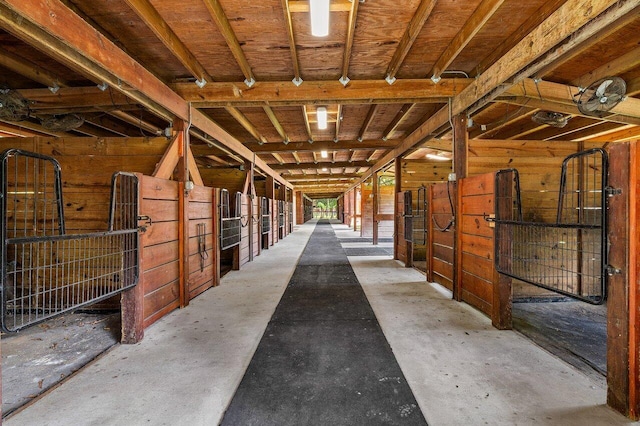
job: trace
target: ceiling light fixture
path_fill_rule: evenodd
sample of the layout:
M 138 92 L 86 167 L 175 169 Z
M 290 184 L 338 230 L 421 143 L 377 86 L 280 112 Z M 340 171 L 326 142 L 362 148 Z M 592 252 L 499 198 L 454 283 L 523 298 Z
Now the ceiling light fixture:
M 329 33 L 329 24 L 330 4 L 330 0 L 310 0 L 311 33 L 313 36 L 320 37 L 326 37 Z
M 327 111 L 326 107 L 318 107 L 316 111 L 317 117 L 317 121 L 318 129 L 323 130 L 327 129 Z
M 326 150 L 322 150 L 321 153 L 321 157 L 324 158 L 328 158 L 328 152 Z
M 431 154 L 426 154 L 426 158 L 439 161 L 447 161 L 451 159 L 446 156 L 441 154 L 433 154 L 429 153 Z

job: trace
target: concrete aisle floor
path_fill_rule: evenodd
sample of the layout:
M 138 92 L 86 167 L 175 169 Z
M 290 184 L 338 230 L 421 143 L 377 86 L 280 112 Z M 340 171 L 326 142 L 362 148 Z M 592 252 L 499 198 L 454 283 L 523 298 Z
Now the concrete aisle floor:
M 137 345 L 116 347 L 56 389 L 7 420 L 5 425 L 216 425 L 221 418 L 239 383 L 313 228 L 314 223 L 296 227 L 295 232 L 244 267 L 227 275 L 219 287 L 208 291 L 193 301 L 187 309 L 174 312 L 148 329 L 144 341 Z M 606 390 L 572 367 L 546 352 L 515 332 L 494 330 L 487 318 L 466 304 L 455 302 L 438 286 L 427 284 L 422 274 L 384 256 L 374 257 L 356 256 L 349 259 L 429 425 L 617 425 L 634 424 L 605 406 Z M 342 225 L 334 225 L 338 238 L 355 234 Z
M 186 309 L 175 311 L 148 328 L 141 343 L 133 345 L 119 345 L 62 384 L 26 408 L 5 420 L 5 426 L 46 426 L 161 425 L 210 426 L 218 423 L 238 386 L 269 321 L 287 285 L 303 250 L 315 225 L 315 223 L 297 227 L 294 232 L 243 267 L 241 271 L 232 271 L 222 278 L 220 286 L 207 291 L 192 301 Z

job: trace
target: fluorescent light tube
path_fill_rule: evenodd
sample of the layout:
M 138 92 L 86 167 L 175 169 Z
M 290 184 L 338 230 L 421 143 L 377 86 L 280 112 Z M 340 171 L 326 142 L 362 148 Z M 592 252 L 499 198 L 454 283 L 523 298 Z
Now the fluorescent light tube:
M 327 111 L 326 107 L 318 107 L 316 111 L 317 117 L 317 121 L 318 129 L 323 130 L 327 129 Z
M 330 4 L 330 0 L 310 0 L 311 32 L 313 36 L 320 37 L 326 37 L 329 33 L 329 24 Z
M 328 152 L 326 150 L 322 150 L 321 153 L 321 157 L 324 158 L 328 158 Z

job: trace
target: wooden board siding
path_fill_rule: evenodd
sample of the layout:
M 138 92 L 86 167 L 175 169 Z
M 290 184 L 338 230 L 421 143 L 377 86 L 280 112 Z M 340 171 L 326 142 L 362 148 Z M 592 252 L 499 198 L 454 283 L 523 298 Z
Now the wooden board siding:
M 271 233 L 271 245 L 276 244 L 279 240 L 279 223 L 278 219 L 279 211 L 279 205 L 278 200 L 272 199 L 271 202 L 272 222 Z
M 394 186 L 379 186 L 378 207 L 375 217 L 378 223 L 378 236 L 381 238 L 389 238 L 393 237 L 394 229 L 394 224 L 393 220 L 395 195 L 394 192 Z
M 430 207 L 430 216 L 428 221 L 430 228 L 428 233 L 429 249 L 432 254 L 429 262 L 428 273 L 428 277 L 430 281 L 437 282 L 453 292 L 454 244 L 454 235 L 455 225 L 450 226 L 445 232 L 444 229 L 449 223 L 452 217 L 452 211 L 449 193 L 450 191 L 453 198 L 455 189 L 451 183 L 438 183 L 430 186 L 428 192 L 428 203 Z
M 397 259 L 405 264 L 405 266 L 410 266 L 407 261 L 408 261 L 407 255 L 408 251 L 408 244 L 404 237 L 404 192 L 400 192 L 396 194 L 397 213 L 396 218 L 396 236 L 397 234 L 396 242 L 396 246 Z
M 217 266 L 215 244 L 216 240 L 214 232 L 214 212 L 213 189 L 208 187 L 196 186 L 187 196 L 189 204 L 189 241 L 188 245 L 189 259 L 189 278 L 188 283 L 189 299 L 192 299 L 209 288 L 216 285 L 215 278 L 215 270 Z M 199 247 L 201 242 L 204 242 L 204 247 Z M 205 250 L 199 252 L 199 248 Z M 204 233 L 199 235 L 199 231 Z
M 252 245 L 252 256 L 255 257 L 259 255 L 261 250 L 261 241 L 260 226 L 261 222 L 260 201 L 261 198 L 256 196 L 252 200 L 252 220 L 250 221 L 251 225 Z
M 373 208 L 372 187 L 367 185 L 363 185 L 361 192 L 361 202 L 362 206 L 361 215 L 361 222 L 360 235 L 363 237 L 373 237 Z
M 249 204 L 251 201 L 247 194 L 243 194 L 241 197 L 242 201 L 241 203 L 242 207 L 241 216 L 241 239 L 239 249 L 239 265 L 240 267 L 250 261 L 250 234 L 249 223 L 251 219 L 249 215 Z
M 179 232 L 179 204 L 178 200 L 179 192 L 179 186 L 178 182 L 143 176 L 140 185 L 142 202 L 140 208 L 141 215 L 146 215 L 150 217 L 153 223 L 141 236 L 141 245 L 143 261 L 143 268 L 140 275 L 140 283 L 144 291 L 143 312 L 144 319 L 143 323 L 145 328 L 172 310 L 180 307 L 179 253 L 177 249 Z

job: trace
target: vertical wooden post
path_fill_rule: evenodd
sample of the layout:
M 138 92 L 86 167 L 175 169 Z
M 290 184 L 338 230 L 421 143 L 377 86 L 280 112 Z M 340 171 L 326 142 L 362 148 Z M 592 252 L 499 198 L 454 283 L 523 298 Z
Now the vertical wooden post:
M 372 214 L 373 228 L 372 232 L 373 234 L 372 238 L 373 242 L 373 245 L 378 245 L 378 220 L 379 188 L 378 182 L 379 178 L 378 172 L 374 172 L 372 176 L 372 192 L 373 196 L 372 203 Z
M 629 263 L 629 272 L 628 282 L 630 287 L 629 292 L 629 325 L 630 329 L 629 338 L 629 375 L 630 379 L 629 390 L 629 417 L 637 421 L 640 416 L 640 313 L 638 312 L 640 296 L 639 274 L 640 266 L 640 255 L 638 251 L 640 244 L 640 237 L 638 233 L 640 221 L 640 209 L 638 209 L 638 196 L 640 189 L 640 157 L 639 141 L 630 143 L 629 202 L 629 245 L 628 252 L 630 256 Z
M 352 204 L 353 208 L 353 216 L 352 214 L 353 220 L 353 230 L 356 231 L 357 227 L 357 214 L 358 210 L 356 205 L 357 199 L 357 191 L 355 187 L 354 187 L 352 191 L 353 195 L 353 200 Z
M 143 278 L 144 266 L 144 235 L 138 234 L 138 270 L 139 278 L 136 286 L 122 293 L 121 298 L 121 343 L 126 344 L 134 344 L 140 342 L 144 336 L 144 282 Z M 144 177 L 138 173 L 139 185 L 140 189 L 138 192 L 138 205 L 140 209 L 143 205 L 142 188 L 144 184 Z
M 212 243 L 212 252 L 216 256 L 213 263 L 214 267 L 214 286 L 220 286 L 220 261 L 221 257 L 220 248 L 220 207 L 220 189 L 214 189 L 212 200 L 213 205 L 212 212 L 213 210 L 212 229 L 213 234 Z
M 609 151 L 609 186 L 621 190 L 621 194 L 609 198 L 608 225 L 608 233 L 609 251 L 608 264 L 621 272 L 608 277 L 607 326 L 607 382 L 608 386 L 607 399 L 608 405 L 627 416 L 637 417 L 638 413 L 637 389 L 638 369 L 636 358 L 638 354 L 636 329 L 637 323 L 637 282 L 633 282 L 630 292 L 630 275 L 629 255 L 636 256 L 636 253 L 630 253 L 628 242 L 637 235 L 631 236 L 629 224 L 634 221 L 637 216 L 636 206 L 629 206 L 631 188 L 636 189 L 636 182 L 630 187 L 630 174 L 631 152 L 629 143 L 611 144 Z M 638 261 L 634 259 L 634 266 Z M 633 306 L 633 313 L 629 308 Z M 633 347 L 629 347 L 633 341 Z M 633 394 L 633 400 L 629 397 Z M 630 324 L 632 318 L 634 323 Z
M 189 304 L 189 215 L 189 195 L 186 189 L 186 182 L 189 181 L 189 169 L 188 162 L 189 142 L 188 131 L 183 120 L 175 120 L 174 127 L 179 142 L 178 147 L 179 160 L 178 163 L 178 173 L 177 177 L 179 182 L 179 250 L 179 283 L 179 295 L 180 307 L 183 308 Z
M 429 185 L 427 188 L 427 207 L 428 211 L 426 212 L 427 216 L 427 223 L 426 260 L 427 258 L 426 267 L 426 277 L 428 282 L 434 282 L 433 271 L 433 247 L 434 237 L 433 214 L 434 213 L 433 206 L 433 185 Z
M 364 182 L 360 184 L 360 195 L 361 193 L 360 202 L 360 237 L 362 237 L 364 233 L 364 219 L 365 209 L 366 199 L 361 195 L 363 194 Z
M 394 188 L 394 230 L 393 241 L 394 253 L 393 258 L 397 260 L 398 258 L 398 249 L 400 228 L 399 217 L 398 204 L 397 200 L 398 194 L 402 192 L 402 172 L 401 161 L 400 157 L 397 157 L 394 162 L 394 173 L 395 177 Z
M 512 328 L 512 279 L 505 275 L 498 273 L 495 267 L 493 267 L 493 283 L 492 320 L 492 325 L 497 328 L 503 330 Z M 499 219 L 513 220 L 513 185 L 510 179 L 508 182 L 500 182 L 501 187 L 494 187 L 494 213 L 499 211 L 507 214 L 508 216 L 501 215 Z M 511 242 L 512 240 L 511 235 L 504 236 L 500 241 L 497 241 L 496 234 L 498 228 L 494 228 L 494 232 L 493 245 L 502 244 L 498 249 L 500 252 L 505 254 L 505 258 L 510 258 L 512 249 Z M 500 194 L 501 198 L 495 197 L 495 194 Z
M 466 114 L 460 114 L 452 118 L 453 126 L 453 170 L 456 176 L 456 183 L 467 176 L 467 160 L 468 144 L 467 119 Z M 460 189 L 461 185 L 457 184 L 453 192 L 456 208 L 456 212 L 454 234 L 454 254 L 453 277 L 453 298 L 461 302 L 462 292 L 462 261 L 461 227 L 458 222 L 460 219 L 462 196 Z

